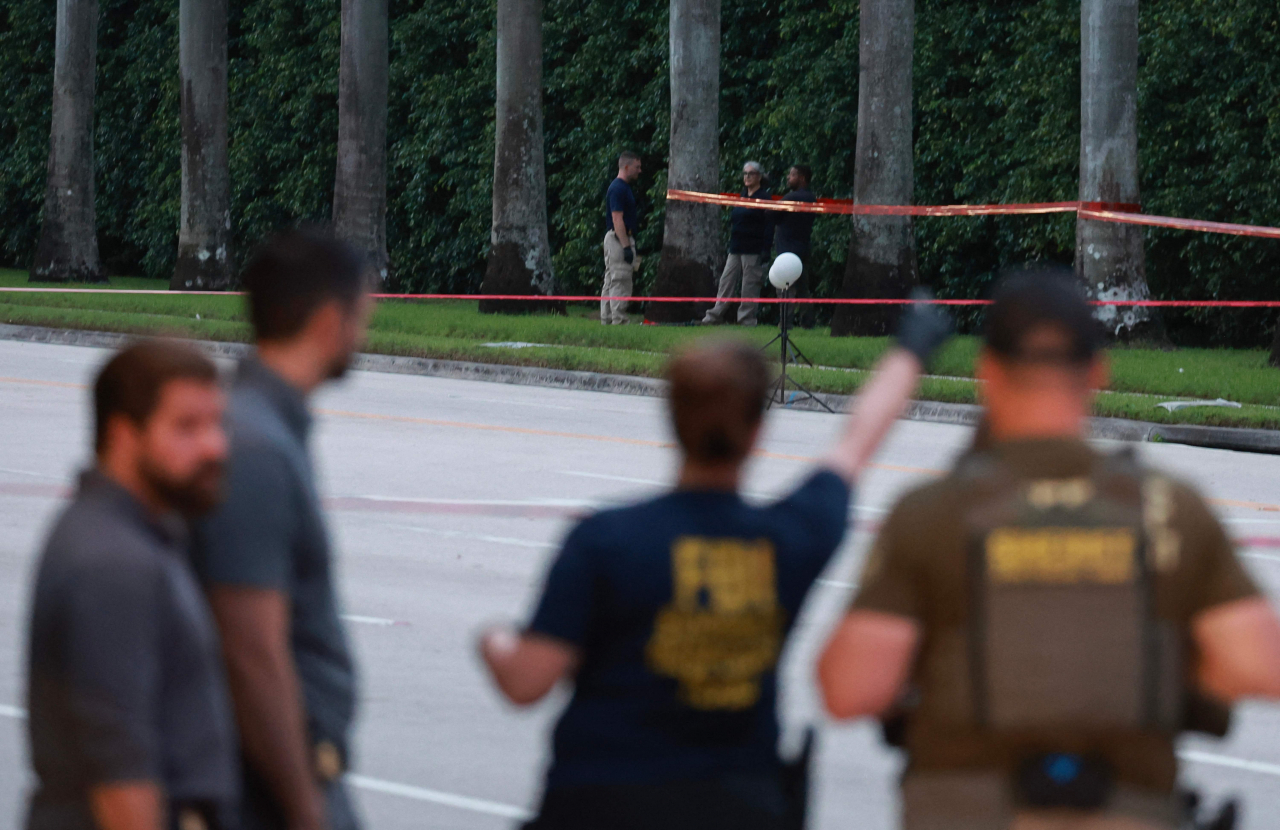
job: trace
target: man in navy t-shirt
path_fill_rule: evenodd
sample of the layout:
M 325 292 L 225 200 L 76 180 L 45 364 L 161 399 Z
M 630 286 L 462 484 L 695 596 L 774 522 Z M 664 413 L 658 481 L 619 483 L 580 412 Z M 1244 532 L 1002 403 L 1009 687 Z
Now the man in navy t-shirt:
M 634 152 L 626 151 L 619 156 L 617 177 L 611 182 L 606 194 L 605 234 L 603 244 L 605 271 L 601 296 L 601 321 L 604 325 L 629 323 L 626 311 L 627 302 L 609 298 L 632 296 L 634 274 L 639 266 L 639 259 L 635 251 L 634 235 L 638 225 L 637 204 L 631 186 L 639 177 L 642 167 L 640 158 Z
M 677 357 L 668 368 L 671 414 L 683 457 L 676 489 L 634 506 L 600 512 L 575 527 L 552 565 L 533 618 L 522 633 L 498 629 L 483 636 L 480 650 L 500 690 L 517 705 L 538 701 L 562 679 L 572 678 L 576 689 L 555 730 L 553 756 L 539 817 L 528 827 L 540 830 L 655 828 L 783 828 L 796 826 L 803 800 L 789 793 L 778 752 L 777 663 L 786 638 L 808 591 L 844 538 L 853 484 L 908 400 L 925 360 L 950 332 L 943 312 L 919 306 L 905 315 L 899 339 L 857 401 L 841 439 L 818 468 L 790 496 L 763 508 L 746 503 L 738 493 L 743 468 L 757 441 L 770 384 L 768 366 L 756 347 L 730 341 L 696 346 Z

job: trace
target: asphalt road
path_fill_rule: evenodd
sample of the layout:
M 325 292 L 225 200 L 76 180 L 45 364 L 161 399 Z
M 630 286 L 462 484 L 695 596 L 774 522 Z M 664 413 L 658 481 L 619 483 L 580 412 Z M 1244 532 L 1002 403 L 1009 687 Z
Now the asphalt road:
M 674 455 L 660 401 L 646 398 L 356 372 L 345 383 L 319 396 L 316 451 L 339 554 L 340 590 L 361 668 L 363 695 L 353 782 L 369 827 L 379 830 L 509 828 L 537 799 L 548 729 L 564 698 L 560 695 L 525 712 L 500 702 L 473 658 L 472 637 L 488 621 L 524 617 L 547 561 L 575 516 L 594 506 L 653 494 L 672 476 Z M 88 383 L 107 353 L 88 348 L 0 342 L 0 633 L 0 830 L 19 827 L 28 775 L 22 713 L 22 669 L 28 584 L 36 550 L 73 476 L 88 458 Z M 968 429 L 902 422 L 858 493 L 857 528 L 813 594 L 787 653 L 783 712 L 791 744 L 803 724 L 821 720 L 810 679 L 813 652 L 849 594 L 858 563 L 877 520 L 899 491 L 938 473 L 968 439 Z M 1144 458 L 1200 484 L 1239 539 L 1249 567 L 1273 597 L 1280 589 L 1280 458 L 1168 445 L 1144 445 Z M 869 725 L 825 725 L 820 738 L 812 828 L 890 828 L 896 814 L 894 783 L 901 758 L 881 746 Z M 1244 828 L 1274 828 L 1280 802 L 1280 709 L 1260 704 L 1243 707 L 1229 741 L 1186 741 L 1185 779 L 1215 796 L 1231 792 L 1247 798 Z M 748 489 L 756 498 L 781 493 L 798 480 L 835 436 L 842 420 L 825 414 L 783 411 L 770 415 L 761 457 L 751 464 Z

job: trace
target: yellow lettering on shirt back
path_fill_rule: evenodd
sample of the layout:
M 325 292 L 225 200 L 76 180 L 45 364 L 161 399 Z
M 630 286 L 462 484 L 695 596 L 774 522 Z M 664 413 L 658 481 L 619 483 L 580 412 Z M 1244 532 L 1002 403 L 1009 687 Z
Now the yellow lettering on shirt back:
M 680 537 L 672 547 L 673 596 L 671 602 L 659 612 L 646 652 L 649 665 L 655 672 L 679 680 L 681 699 L 691 707 L 707 710 L 742 710 L 755 704 L 760 697 L 760 675 L 776 666 L 782 640 L 783 616 L 777 600 L 774 547 L 770 541 L 692 537 Z
M 991 582 L 1007 584 L 1022 583 L 1062 584 L 1088 583 L 1123 584 L 1135 579 L 1137 541 L 1131 528 L 1052 528 L 999 528 L 987 537 L 985 550 L 988 575 Z

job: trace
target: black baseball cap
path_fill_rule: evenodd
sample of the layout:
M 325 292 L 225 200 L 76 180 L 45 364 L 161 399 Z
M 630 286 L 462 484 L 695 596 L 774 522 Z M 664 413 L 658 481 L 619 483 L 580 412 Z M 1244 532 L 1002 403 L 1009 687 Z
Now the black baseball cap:
M 1001 273 L 986 316 L 985 345 L 992 352 L 1007 360 L 1023 363 L 1059 364 L 1081 366 L 1091 362 L 1101 347 L 1103 340 L 1100 324 L 1094 318 L 1092 309 L 1072 270 L 1066 266 L 1052 263 L 1032 263 L 1004 269 Z M 1055 328 L 1065 336 L 1062 347 L 1028 349 L 1027 340 L 1029 335 L 1046 327 Z

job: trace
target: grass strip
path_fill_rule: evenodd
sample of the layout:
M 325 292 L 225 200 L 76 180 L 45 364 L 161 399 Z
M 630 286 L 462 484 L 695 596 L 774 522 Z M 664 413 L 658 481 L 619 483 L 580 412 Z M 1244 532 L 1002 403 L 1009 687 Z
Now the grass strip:
M 670 350 L 709 333 L 699 327 L 601 326 L 592 307 L 572 306 L 568 315 L 481 315 L 472 302 L 388 301 L 380 303 L 371 327 L 367 350 L 376 353 L 658 377 Z M 1174 424 L 1280 428 L 1280 370 L 1268 366 L 1266 351 L 1189 349 L 1170 351 L 1116 348 L 1109 350 L 1113 376 L 1111 390 L 1100 395 L 1095 409 L 1099 415 Z M 0 321 L 17 324 L 244 342 L 250 334 L 241 297 L 229 296 L 0 293 Z M 865 381 L 865 373 L 890 344 L 888 338 L 832 338 L 826 329 L 796 330 L 793 341 L 819 368 L 797 367 L 795 378 L 816 391 L 851 394 Z M 964 403 L 977 401 L 972 367 L 980 345 L 976 337 L 957 337 L 934 359 L 933 376 L 922 381 L 920 399 Z M 1242 408 L 1192 408 L 1170 413 L 1154 404 L 1168 399 L 1214 399 L 1220 397 L 1245 404 Z M 717 330 L 711 336 L 731 333 L 762 346 L 777 333 L 776 328 L 762 326 L 755 329 Z M 111 278 L 110 288 L 161 289 L 167 287 L 163 281 L 138 278 Z M 0 285 L 27 286 L 25 271 L 0 270 Z M 491 343 L 536 343 L 525 348 L 496 348 Z

